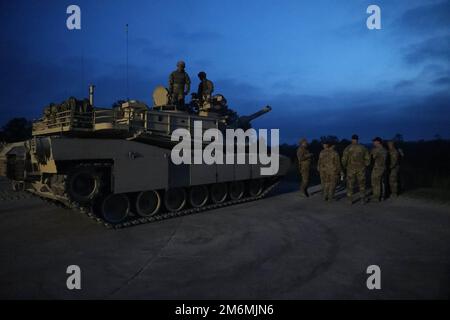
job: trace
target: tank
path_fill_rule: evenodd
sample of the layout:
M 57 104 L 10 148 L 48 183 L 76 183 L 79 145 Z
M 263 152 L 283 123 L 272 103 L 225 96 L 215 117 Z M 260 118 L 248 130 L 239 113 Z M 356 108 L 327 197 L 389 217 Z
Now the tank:
M 194 94 L 189 104 L 177 105 L 170 103 L 167 89 L 158 86 L 153 93 L 153 104 L 150 108 L 144 103 L 136 100 L 122 101 L 109 108 L 94 107 L 94 87 L 90 86 L 89 98 L 79 100 L 72 97 L 59 104 L 51 104 L 45 108 L 42 117 L 33 123 L 32 139 L 26 141 L 3 145 L 0 151 L 0 174 L 10 179 L 14 190 L 27 192 L 83 213 L 107 227 L 116 228 L 131 226 L 259 199 L 265 196 L 288 170 L 290 166 L 289 158 L 279 155 L 279 172 L 269 176 L 261 174 L 261 164 L 174 164 L 171 159 L 171 149 L 177 143 L 171 140 L 172 133 L 177 129 L 184 129 L 193 134 L 195 121 L 200 121 L 202 132 L 214 127 L 224 132 L 228 129 L 247 129 L 251 127 L 251 121 L 272 110 L 269 105 L 248 116 L 240 116 L 228 107 L 224 96 L 218 94 L 207 101 L 200 101 Z M 247 159 L 251 143 L 247 142 L 243 150 Z

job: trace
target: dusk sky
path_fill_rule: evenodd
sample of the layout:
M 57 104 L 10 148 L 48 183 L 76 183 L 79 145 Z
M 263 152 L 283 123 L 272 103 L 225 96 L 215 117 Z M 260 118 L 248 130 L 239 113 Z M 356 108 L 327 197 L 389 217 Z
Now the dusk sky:
M 340 138 L 347 138 L 357 132 L 364 142 L 376 136 L 390 138 L 400 132 L 406 140 L 431 139 L 437 134 L 450 139 L 450 1 L 399 0 L 279 1 L 154 0 L 138 1 L 0 1 L 0 64 L 0 126 L 13 117 L 39 118 L 44 106 L 51 102 L 60 102 L 70 96 L 86 97 L 89 83 L 96 84 L 96 105 L 109 107 L 116 100 L 126 98 L 126 48 L 125 25 L 129 23 L 129 97 L 152 105 L 151 94 L 157 84 L 167 85 L 168 76 L 178 60 L 185 60 L 195 90 L 198 84 L 197 72 L 204 70 L 215 84 L 215 92 L 223 94 L 231 107 L 241 114 L 249 114 L 268 104 L 272 106 L 273 111 L 253 123 L 256 128 L 280 128 L 282 142 L 295 143 L 300 137 L 315 138 L 325 135 L 336 135 Z M 76 3 L 81 9 L 81 30 L 68 30 L 66 26 L 66 7 Z M 366 26 L 367 8 L 371 3 L 381 7 L 381 30 L 369 30 Z

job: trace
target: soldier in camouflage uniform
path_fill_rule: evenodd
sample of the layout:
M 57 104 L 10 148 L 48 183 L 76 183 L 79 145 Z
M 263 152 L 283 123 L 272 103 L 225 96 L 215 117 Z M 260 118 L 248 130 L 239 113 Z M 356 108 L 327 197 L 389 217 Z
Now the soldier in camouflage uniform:
M 398 180 L 400 165 L 399 166 L 400 158 L 400 153 L 395 146 L 394 141 L 388 141 L 388 145 L 389 167 L 389 183 L 391 195 L 393 197 L 397 197 L 398 195 Z
M 310 168 L 313 154 L 309 152 L 307 140 L 304 138 L 299 141 L 299 147 L 297 150 L 297 156 L 299 164 L 299 170 L 301 178 L 301 182 L 300 191 L 301 195 L 308 197 L 309 195 L 307 189 L 309 184 Z
M 335 150 L 333 145 L 329 142 L 325 142 L 323 145 L 323 149 L 320 153 L 318 163 L 317 165 L 320 175 L 323 192 L 324 200 L 327 201 L 331 201 L 334 199 L 334 195 L 339 175 L 341 171 L 341 167 L 339 154 Z
M 387 153 L 386 149 L 382 146 L 382 138 L 377 137 L 372 140 L 374 147 L 371 151 L 371 158 L 373 159 L 374 165 L 372 170 L 371 179 L 372 190 L 373 196 L 373 200 L 378 202 L 381 201 L 382 194 L 381 194 L 384 172 L 385 174 L 386 165 Z
M 187 94 L 189 94 L 190 88 L 190 84 L 191 82 L 189 76 L 185 70 L 185 62 L 180 60 L 177 64 L 177 69 L 170 74 L 169 79 L 169 92 L 171 100 L 171 103 L 176 105 L 180 108 L 184 108 L 185 103 L 184 99 Z
M 359 139 L 357 135 L 353 135 L 351 144 L 345 148 L 343 153 L 342 160 L 342 167 L 346 170 L 347 182 L 347 196 L 351 205 L 353 202 L 352 198 L 354 189 L 354 181 L 357 180 L 359 186 L 359 190 L 361 194 L 362 202 L 360 203 L 366 203 L 366 193 L 365 195 L 366 181 L 365 176 L 366 168 L 370 163 L 370 158 L 368 150 L 365 147 L 358 143 Z
M 201 82 L 199 83 L 197 95 L 201 102 L 201 103 L 209 101 L 214 90 L 214 87 L 213 82 L 208 79 L 206 73 L 202 71 L 198 73 L 198 76 Z

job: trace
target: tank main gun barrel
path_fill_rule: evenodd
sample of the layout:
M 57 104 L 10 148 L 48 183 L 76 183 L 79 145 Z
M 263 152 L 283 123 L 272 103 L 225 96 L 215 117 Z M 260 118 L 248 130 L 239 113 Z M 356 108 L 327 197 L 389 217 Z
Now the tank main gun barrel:
M 239 121 L 245 123 L 249 123 L 255 119 L 271 111 L 273 109 L 269 106 L 266 106 L 260 110 L 250 115 L 246 116 L 239 117 Z
M 272 109 L 270 106 L 266 106 L 260 110 L 250 115 L 238 117 L 235 122 L 232 126 L 232 127 L 239 128 L 246 130 L 246 129 L 251 128 L 251 121 L 271 111 Z

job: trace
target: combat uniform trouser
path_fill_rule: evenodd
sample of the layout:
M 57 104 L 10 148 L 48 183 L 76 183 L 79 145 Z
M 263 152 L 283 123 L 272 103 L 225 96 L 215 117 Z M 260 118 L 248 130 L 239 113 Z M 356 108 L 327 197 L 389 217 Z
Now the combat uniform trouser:
M 347 195 L 348 197 L 352 197 L 354 190 L 354 184 L 355 180 L 357 181 L 361 195 L 364 199 L 365 195 L 366 181 L 365 173 L 365 169 L 356 170 L 348 169 L 347 170 Z
M 389 175 L 389 180 L 390 190 L 392 195 L 397 196 L 398 194 L 398 182 L 399 168 L 398 166 L 391 169 Z
M 380 200 L 381 196 L 381 186 L 383 179 L 384 172 L 384 168 L 375 168 L 372 170 L 371 179 L 372 191 L 374 199 L 376 200 Z
M 309 184 L 310 172 L 310 165 L 308 164 L 301 164 L 299 168 L 301 179 L 300 191 L 303 193 L 307 194 L 307 189 Z
M 326 174 L 321 171 L 319 171 L 320 178 L 321 184 L 322 189 L 323 197 L 326 198 Z
M 171 94 L 171 103 L 175 105 L 179 108 L 183 108 L 185 104 L 185 99 L 184 90 L 183 92 L 182 88 L 174 88 L 173 92 Z
M 332 200 L 334 197 L 337 181 L 338 176 L 334 173 L 330 173 L 324 172 L 325 173 L 321 173 L 321 178 L 323 190 L 323 193 L 324 199 Z

